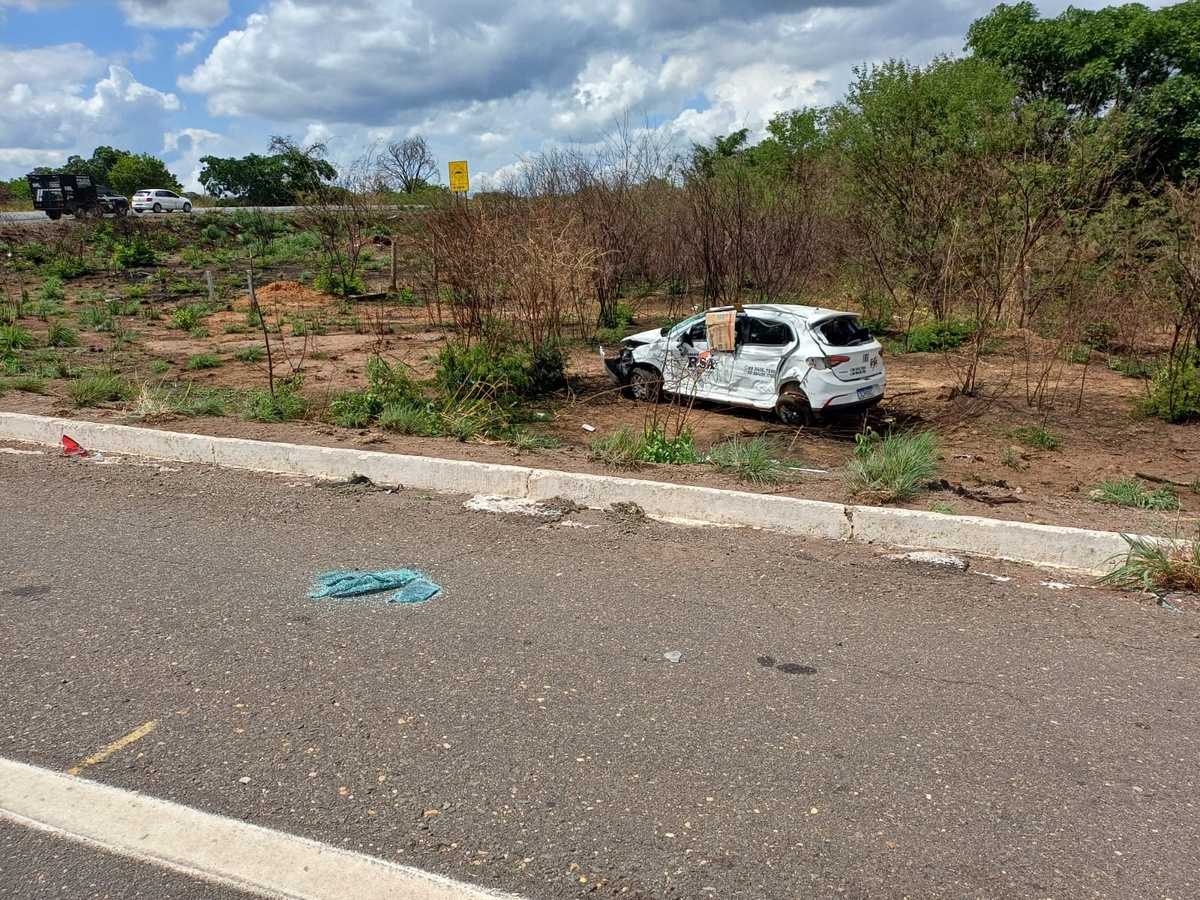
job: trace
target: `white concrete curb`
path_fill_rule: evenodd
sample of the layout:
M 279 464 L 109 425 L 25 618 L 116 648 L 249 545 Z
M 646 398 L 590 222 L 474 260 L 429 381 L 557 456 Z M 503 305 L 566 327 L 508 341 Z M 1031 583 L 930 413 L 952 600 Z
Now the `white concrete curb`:
M 498 893 L 355 852 L 27 764 L 0 758 L 0 818 L 151 864 L 245 891 L 293 900 L 463 900 L 520 900 L 513 895 Z
M 338 480 L 361 474 L 380 484 L 448 493 L 481 493 L 535 500 L 565 497 L 585 506 L 601 508 L 615 502 L 635 502 L 650 516 L 757 528 L 796 535 L 908 548 L 958 552 L 1096 574 L 1110 572 L 1116 557 L 1124 558 L 1129 544 L 1117 533 L 898 509 L 857 506 L 623 478 L 363 451 L 185 434 L 134 427 L 0 412 L 0 439 L 58 446 L 66 433 L 90 450 Z

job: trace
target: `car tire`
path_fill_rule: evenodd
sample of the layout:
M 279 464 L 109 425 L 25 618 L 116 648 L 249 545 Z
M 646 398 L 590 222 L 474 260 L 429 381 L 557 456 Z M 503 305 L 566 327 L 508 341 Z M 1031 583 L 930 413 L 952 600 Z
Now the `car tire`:
M 190 213 L 192 209 L 190 202 L 185 202 L 182 207 L 182 211 L 186 213 Z
M 628 392 L 630 397 L 643 402 L 652 403 L 658 402 L 661 398 L 662 376 L 655 370 L 646 366 L 637 366 L 631 370 L 629 375 Z
M 775 409 L 776 416 L 782 424 L 791 427 L 802 427 L 813 424 L 813 413 L 811 405 L 806 395 L 798 390 L 785 390 L 778 398 Z
M 156 213 L 161 213 L 163 210 L 162 205 L 157 202 L 153 204 L 152 211 Z
M 62 215 L 61 211 L 56 210 L 47 211 L 48 218 L 53 221 L 58 221 Z

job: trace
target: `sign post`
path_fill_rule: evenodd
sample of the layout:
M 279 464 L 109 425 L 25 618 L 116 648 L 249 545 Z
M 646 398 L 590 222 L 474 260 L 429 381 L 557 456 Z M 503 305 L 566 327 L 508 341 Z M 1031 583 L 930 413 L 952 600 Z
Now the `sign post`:
M 448 164 L 449 172 L 449 184 L 451 192 L 460 193 L 465 193 L 469 191 L 469 184 L 468 165 L 467 161 L 453 161 Z

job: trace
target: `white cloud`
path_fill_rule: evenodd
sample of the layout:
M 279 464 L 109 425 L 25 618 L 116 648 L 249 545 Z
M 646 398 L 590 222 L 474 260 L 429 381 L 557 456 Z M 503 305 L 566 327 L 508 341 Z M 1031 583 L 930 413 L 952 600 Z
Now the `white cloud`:
M 164 29 L 171 28 L 205 28 L 217 25 L 229 15 L 229 0 L 119 0 L 118 5 L 129 24 L 139 27 Z
M 87 156 L 98 145 L 124 140 L 135 146 L 160 144 L 165 118 L 181 107 L 178 98 L 138 82 L 128 70 L 118 65 L 107 65 L 89 49 L 73 44 L 14 52 L 0 47 L 0 147 L 32 147 L 39 156 L 55 150 L 60 158 L 73 152 Z

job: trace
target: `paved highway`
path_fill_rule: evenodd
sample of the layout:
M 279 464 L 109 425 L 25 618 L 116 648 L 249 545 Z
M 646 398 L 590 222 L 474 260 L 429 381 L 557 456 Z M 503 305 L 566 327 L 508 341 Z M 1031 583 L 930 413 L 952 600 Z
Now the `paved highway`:
M 458 496 L 321 488 L 301 480 L 204 469 L 0 453 L 0 755 L 387 859 L 538 900 L 599 896 L 637 898 L 960 897 L 1200 897 L 1197 767 L 1200 748 L 1200 621 L 1123 595 L 1042 583 L 1067 578 L 982 562 L 965 572 L 884 558 L 885 552 L 729 529 L 693 529 L 578 512 L 559 522 L 467 511 Z M 331 569 L 376 570 L 417 566 L 445 591 L 422 606 L 306 599 L 313 576 Z M 0 848 L 20 847 L 24 862 L 2 870 L 0 896 L 91 896 L 84 890 L 52 893 L 45 876 L 84 865 L 84 851 L 5 825 Z M 155 875 L 140 869 L 137 892 L 152 896 Z

